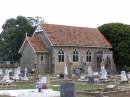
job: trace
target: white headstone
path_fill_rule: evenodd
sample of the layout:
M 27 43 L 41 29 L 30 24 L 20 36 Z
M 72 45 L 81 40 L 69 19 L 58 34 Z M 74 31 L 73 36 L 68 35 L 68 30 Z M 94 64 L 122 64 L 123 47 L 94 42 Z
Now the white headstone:
M 88 67 L 88 71 L 87 69 L 88 73 L 88 77 L 93 77 L 94 75 L 94 71 L 93 73 L 92 66 L 90 64 Z
M 64 75 L 68 75 L 68 69 L 66 63 L 64 66 Z
M 4 84 L 5 82 L 5 84 L 10 83 L 14 82 L 12 81 L 14 80 L 10 80 L 9 74 L 9 70 L 7 69 L 6 68 L 5 73 L 2 80 L 0 80 L 0 83 Z
M 9 76 L 9 70 L 7 69 L 6 68 L 5 73 L 3 79 L 4 80 L 9 80 L 10 79 Z
M 21 69 L 22 68 L 18 67 L 18 74 L 21 74 Z
M 100 79 L 105 80 L 107 80 L 107 70 L 106 72 L 105 68 L 103 64 L 101 67 L 101 72 Z
M 15 68 L 13 77 L 11 78 L 15 80 L 19 80 L 19 72 L 18 68 Z
M 29 80 L 27 75 L 28 71 L 26 67 L 24 70 L 24 77 L 21 78 L 21 80 Z
M 121 71 L 121 81 L 127 81 L 128 80 L 126 74 L 126 72 L 125 71 Z
M 40 80 L 42 84 L 46 84 L 47 82 L 47 77 L 41 77 Z

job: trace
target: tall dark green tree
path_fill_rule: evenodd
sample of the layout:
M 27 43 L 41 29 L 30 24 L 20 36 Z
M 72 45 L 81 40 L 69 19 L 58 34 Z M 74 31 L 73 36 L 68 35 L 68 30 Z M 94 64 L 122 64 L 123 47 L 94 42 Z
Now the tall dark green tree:
M 14 18 L 8 19 L 2 27 L 3 30 L 1 34 L 0 35 L 0 46 L 1 44 L 0 51 L 0 58 L 1 56 L 3 60 L 16 61 L 18 61 L 20 57 L 20 54 L 19 56 L 18 51 L 23 42 L 23 41 L 25 38 L 25 33 L 27 33 L 30 37 L 34 31 L 34 29 L 26 17 L 20 16 L 19 15 L 16 19 Z
M 114 55 L 114 59 L 117 69 L 120 70 L 124 69 L 125 66 L 129 66 L 130 68 L 130 25 L 128 25 L 120 23 L 108 23 L 110 24 L 105 24 L 97 28 L 99 28 L 99 29 L 104 35 L 112 45 L 114 47 L 112 48 Z

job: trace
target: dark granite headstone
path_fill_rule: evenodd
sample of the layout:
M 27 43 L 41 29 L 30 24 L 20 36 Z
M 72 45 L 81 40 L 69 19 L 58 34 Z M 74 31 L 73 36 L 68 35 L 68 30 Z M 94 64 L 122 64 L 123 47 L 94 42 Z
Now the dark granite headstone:
M 61 85 L 60 90 L 61 94 L 60 92 L 61 96 L 59 97 L 75 97 L 75 93 L 74 84 L 73 82 L 62 82 Z

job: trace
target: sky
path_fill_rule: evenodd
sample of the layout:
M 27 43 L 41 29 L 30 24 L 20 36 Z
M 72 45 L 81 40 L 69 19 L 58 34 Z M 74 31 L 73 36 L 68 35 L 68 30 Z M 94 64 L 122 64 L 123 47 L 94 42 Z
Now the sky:
M 46 23 L 58 24 L 76 26 L 81 26 L 90 27 L 94 28 L 102 25 L 106 23 L 117 22 L 128 24 L 130 24 L 130 0 L 0 0 L 0 32 L 2 31 L 1 27 L 2 27 L 6 20 L 11 18 L 15 18 L 20 15 L 22 16 L 29 17 L 33 17 L 38 16 L 43 17 Z

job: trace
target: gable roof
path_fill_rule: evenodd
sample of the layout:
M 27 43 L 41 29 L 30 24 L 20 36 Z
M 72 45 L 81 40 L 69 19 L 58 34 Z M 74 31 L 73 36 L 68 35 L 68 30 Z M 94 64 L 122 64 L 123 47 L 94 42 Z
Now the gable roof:
M 40 38 L 36 37 L 28 37 L 29 40 L 31 44 L 35 51 L 36 52 L 44 52 L 48 51 L 44 43 Z
M 44 43 L 40 38 L 36 37 L 26 37 L 19 51 L 19 54 L 21 52 L 23 48 L 26 43 L 30 43 L 29 44 L 32 48 L 34 52 L 47 52 L 48 51 Z
M 106 47 L 111 48 L 112 46 L 106 39 L 98 29 L 94 28 L 81 27 L 71 26 L 59 25 L 51 24 L 47 24 L 43 23 L 45 24 L 41 24 L 41 28 L 47 33 L 49 39 L 54 46 L 81 46 L 96 47 Z

